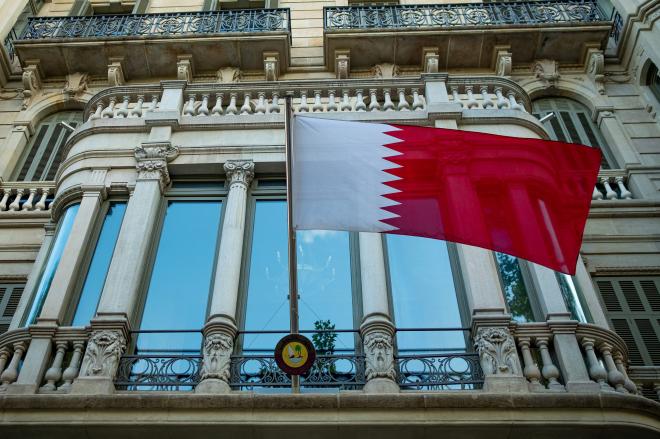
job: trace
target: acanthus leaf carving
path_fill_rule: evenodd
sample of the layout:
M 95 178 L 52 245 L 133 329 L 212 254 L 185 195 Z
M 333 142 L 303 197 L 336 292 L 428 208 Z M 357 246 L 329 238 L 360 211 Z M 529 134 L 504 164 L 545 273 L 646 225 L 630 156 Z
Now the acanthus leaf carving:
M 521 369 L 516 349 L 514 340 L 508 329 L 501 327 L 489 327 L 487 328 L 480 328 L 475 339 L 475 347 L 479 355 L 481 365 L 483 370 L 486 375 L 496 375 L 500 374 L 515 375 L 520 375 Z
M 231 185 L 235 184 L 235 183 L 243 185 L 247 188 L 254 177 L 254 162 L 250 161 L 230 160 L 224 163 L 223 167 Z
M 100 330 L 92 333 L 86 348 L 80 371 L 80 377 L 101 377 L 114 379 L 116 374 L 120 359 L 126 348 L 126 342 L 125 338 L 119 331 L 107 330 Z
M 88 73 L 77 72 L 67 75 L 65 85 L 63 89 L 63 93 L 71 97 L 79 96 L 87 90 L 89 77 Z
M 110 58 L 110 63 L 108 66 L 108 84 L 111 86 L 121 86 L 125 84 L 125 77 L 123 67 L 123 57 L 118 58 Z
M 241 77 L 241 71 L 236 67 L 223 67 L 218 70 L 216 74 L 217 76 L 217 81 L 220 83 L 238 83 Z
M 167 166 L 167 162 L 172 160 L 179 154 L 179 149 L 168 142 L 156 142 L 154 143 L 143 143 L 135 148 L 136 167 L 139 179 L 159 179 L 162 185 L 166 185 L 170 182 L 169 173 Z
M 587 70 L 588 74 L 594 82 L 597 92 L 602 95 L 605 94 L 605 60 L 603 51 L 594 49 L 590 49 L 588 53 Z
M 546 83 L 547 86 L 554 86 L 560 78 L 559 67 L 557 62 L 553 60 L 539 60 L 532 66 L 532 71 L 536 78 Z
M 230 335 L 222 333 L 214 333 L 206 336 L 204 341 L 203 358 L 200 376 L 202 380 L 210 378 L 219 379 L 228 382 L 230 378 L 230 360 L 233 349 L 233 339 Z
M 388 63 L 382 63 L 374 66 L 371 70 L 372 76 L 376 79 L 392 79 L 400 76 L 400 70 L 398 66 L 394 64 Z
M 28 60 L 22 74 L 23 96 L 22 110 L 26 109 L 29 105 L 31 101 L 42 88 L 41 73 L 39 61 L 30 61 Z
M 393 346 L 392 335 L 383 331 L 374 331 L 368 333 L 364 339 L 364 344 L 366 360 L 366 379 L 369 380 L 377 378 L 385 378 L 395 380 L 396 374 L 394 366 Z

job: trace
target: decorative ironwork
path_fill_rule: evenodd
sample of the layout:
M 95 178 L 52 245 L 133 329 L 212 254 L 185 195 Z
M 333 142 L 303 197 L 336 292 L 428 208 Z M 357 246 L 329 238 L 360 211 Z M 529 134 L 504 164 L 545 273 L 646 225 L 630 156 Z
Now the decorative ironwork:
M 186 390 L 192 390 L 200 381 L 199 375 L 202 359 L 202 354 L 180 355 L 125 355 L 121 357 L 115 382 L 118 389 L 125 390 L 165 390 L 169 391 Z
M 614 10 L 613 14 L 612 23 L 612 28 L 609 36 L 613 39 L 615 44 L 618 44 L 620 39 L 623 28 L 624 23 L 622 18 L 618 11 Z
M 478 354 L 462 353 L 444 353 L 438 354 L 404 355 L 395 357 L 398 371 L 397 380 L 400 386 L 405 389 L 422 390 L 454 390 L 477 389 L 482 387 L 484 380 L 484 375 L 479 363 L 479 358 Z
M 289 8 L 263 9 L 231 10 L 191 13 L 111 15 L 61 17 L 30 17 L 25 28 L 20 36 L 20 40 L 75 38 L 151 37 L 185 35 L 208 35 L 230 33 L 290 31 Z
M 307 375 L 301 377 L 300 388 L 336 388 L 344 390 L 359 390 L 365 383 L 365 368 L 364 355 L 352 354 L 318 355 L 312 368 Z M 259 387 L 265 387 L 282 388 L 291 386 L 291 379 L 276 365 L 273 355 L 236 355 L 231 357 L 231 371 L 230 386 L 236 390 L 252 390 Z
M 325 29 L 372 29 L 436 27 L 484 26 L 505 25 L 564 24 L 595 22 L 608 22 L 607 18 L 595 0 L 575 0 L 553 1 L 539 1 L 509 2 L 481 4 L 483 3 L 423 5 L 362 6 L 350 7 L 325 7 Z
M 15 58 L 15 53 L 14 42 L 17 38 L 16 30 L 12 28 L 4 40 L 4 44 L 7 54 L 9 58 L 10 62 L 13 62 Z

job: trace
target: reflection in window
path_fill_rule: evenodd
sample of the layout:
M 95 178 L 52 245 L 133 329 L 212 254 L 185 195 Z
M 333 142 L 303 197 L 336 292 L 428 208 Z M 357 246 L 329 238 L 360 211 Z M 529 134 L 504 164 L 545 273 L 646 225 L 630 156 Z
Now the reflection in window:
M 502 253 L 495 252 L 497 262 L 503 289 L 509 310 L 514 320 L 522 323 L 535 321 L 533 312 L 528 293 L 520 266 L 520 262 L 518 258 Z
M 580 295 L 576 284 L 571 276 L 562 273 L 556 272 L 557 279 L 559 283 L 561 292 L 566 306 L 571 315 L 571 318 L 582 323 L 588 323 L 589 319 L 587 316 L 586 310 L 582 305 L 580 299 Z
M 72 322 L 72 326 L 82 326 L 87 325 L 95 313 L 105 281 L 112 257 L 126 207 L 126 202 L 115 202 L 110 204 L 108 211 L 105 217 L 84 284 L 83 285 L 79 301 Z
M 462 325 L 454 280 L 446 242 L 425 238 L 394 235 L 387 235 L 387 248 L 394 318 L 397 328 L 460 328 Z M 459 330 L 449 332 L 397 332 L 398 353 L 437 352 L 460 352 L 466 349 L 464 334 Z
M 170 201 L 167 207 L 140 326 L 140 330 L 185 329 L 200 329 L 204 326 L 211 285 L 221 213 L 221 201 Z M 141 334 L 138 339 L 136 353 L 146 354 L 158 352 L 181 353 L 193 352 L 199 353 L 201 345 L 201 333 L 171 333 L 169 334 Z
M 33 324 L 40 313 L 46 298 L 46 294 L 49 289 L 62 256 L 64 248 L 68 240 L 79 206 L 79 204 L 75 204 L 68 207 L 60 219 L 59 227 L 38 285 L 26 320 L 26 324 Z

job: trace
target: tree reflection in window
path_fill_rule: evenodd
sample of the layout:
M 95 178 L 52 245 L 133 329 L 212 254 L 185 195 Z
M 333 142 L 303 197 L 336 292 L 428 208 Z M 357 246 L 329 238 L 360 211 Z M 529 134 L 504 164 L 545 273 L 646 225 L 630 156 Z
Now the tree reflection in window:
M 513 319 L 521 323 L 535 321 L 534 316 L 528 293 L 519 263 L 518 258 L 505 254 L 496 252 L 495 254 L 506 300 Z

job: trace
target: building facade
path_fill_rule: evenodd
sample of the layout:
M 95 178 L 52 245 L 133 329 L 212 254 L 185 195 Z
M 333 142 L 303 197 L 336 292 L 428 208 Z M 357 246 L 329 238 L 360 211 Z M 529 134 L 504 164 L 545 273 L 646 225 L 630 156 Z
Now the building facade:
M 0 87 L 0 437 L 131 437 L 163 435 L 271 437 L 557 437 L 657 437 L 660 432 L 660 132 L 660 3 L 656 0 L 594 0 L 447 2 L 291 0 L 19 0 L 0 2 Z M 300 393 L 274 363 L 273 348 L 289 328 L 284 111 L 286 96 L 292 97 L 295 112 L 342 120 L 390 122 L 565 141 L 600 148 L 603 158 L 575 276 L 567 276 L 516 258 L 473 247 L 422 238 L 328 231 L 298 231 L 299 327 L 312 341 L 319 355 L 310 373 L 300 379 Z M 495 177 L 475 187 L 446 185 L 458 207 L 479 193 L 506 190 Z M 555 190 L 571 198 L 571 182 L 557 181 Z M 506 221 L 509 205 L 487 215 Z

